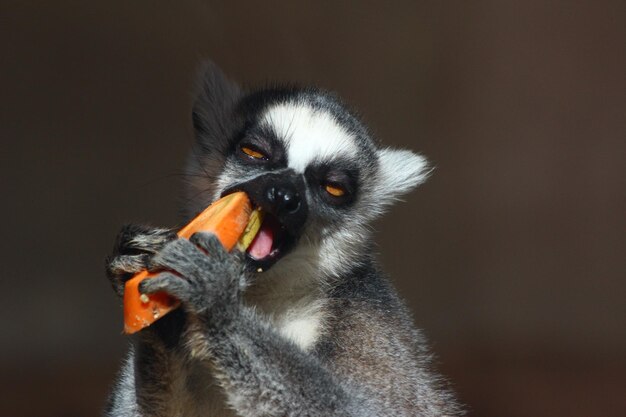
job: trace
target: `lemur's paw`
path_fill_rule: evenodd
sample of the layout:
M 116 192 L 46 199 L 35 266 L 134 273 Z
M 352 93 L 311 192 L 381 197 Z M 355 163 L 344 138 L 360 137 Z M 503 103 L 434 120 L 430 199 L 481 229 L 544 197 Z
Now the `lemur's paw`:
M 176 234 L 172 230 L 138 225 L 129 224 L 124 226 L 117 237 L 113 252 L 105 261 L 106 271 L 108 277 L 115 291 L 119 296 L 123 296 L 124 286 L 125 282 L 129 279 L 136 273 L 147 268 L 150 258 L 164 246 L 168 242 L 176 238 Z
M 140 292 L 148 294 L 161 291 L 166 292 L 180 300 L 184 308 L 190 313 L 218 318 L 237 305 L 240 293 L 240 283 L 244 273 L 244 263 L 242 257 L 235 254 L 230 254 L 224 249 L 216 236 L 208 233 L 195 233 L 189 240 L 183 239 L 177 239 L 167 244 L 149 262 L 151 271 L 163 271 L 156 277 L 142 282 L 139 288 Z

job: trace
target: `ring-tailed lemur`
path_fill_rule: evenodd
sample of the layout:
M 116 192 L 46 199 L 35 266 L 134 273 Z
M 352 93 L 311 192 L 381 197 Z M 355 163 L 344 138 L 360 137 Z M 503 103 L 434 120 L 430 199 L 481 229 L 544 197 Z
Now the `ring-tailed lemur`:
M 400 195 L 407 192 L 425 180 L 429 170 L 424 158 L 411 152 L 380 147 L 359 119 L 333 95 L 313 88 L 269 88 L 245 94 L 212 64 L 205 66 L 192 113 L 198 145 L 189 160 L 188 218 L 222 195 L 241 189 L 266 213 L 259 235 L 246 254 L 226 254 L 213 235 L 198 233 L 189 240 L 178 239 L 171 230 L 127 225 L 120 234 L 113 254 L 107 261 L 108 275 L 119 295 L 123 294 L 123 284 L 131 274 L 145 268 L 161 272 L 157 278 L 143 282 L 141 292 L 166 291 L 179 299 L 183 306 L 132 337 L 132 345 L 106 409 L 105 416 L 354 416 L 454 416 L 463 414 L 450 391 L 429 368 L 429 355 L 408 311 L 379 268 L 375 259 L 369 223 Z

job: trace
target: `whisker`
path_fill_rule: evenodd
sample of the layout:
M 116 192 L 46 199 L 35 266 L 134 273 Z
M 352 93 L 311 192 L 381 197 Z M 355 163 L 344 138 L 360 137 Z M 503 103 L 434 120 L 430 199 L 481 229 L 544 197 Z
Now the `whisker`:
M 191 152 L 192 156 L 196 159 L 197 163 L 197 164 L 204 173 L 206 176 L 206 178 L 211 178 L 211 176 L 206 169 L 202 163 L 202 161 L 200 155 L 196 152 L 198 152 L 198 147 L 199 146 L 194 143 L 191 147 Z
M 185 179 L 190 178 L 207 178 L 203 175 L 200 175 L 191 173 L 179 172 L 172 172 L 174 173 L 164 174 L 160 175 L 139 184 L 139 187 L 145 187 L 153 184 L 157 182 L 172 178 L 181 178 Z
M 191 202 L 201 195 L 205 193 L 213 191 L 212 188 L 204 188 L 198 192 L 190 196 L 189 196 L 182 198 L 183 203 L 187 204 Z

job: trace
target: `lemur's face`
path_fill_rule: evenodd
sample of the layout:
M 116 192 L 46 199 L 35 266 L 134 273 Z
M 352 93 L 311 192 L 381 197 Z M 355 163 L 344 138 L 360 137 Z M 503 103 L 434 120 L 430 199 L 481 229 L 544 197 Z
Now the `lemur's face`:
M 267 270 L 277 264 L 285 263 L 291 257 L 306 258 L 328 273 L 338 272 L 355 261 L 368 241 L 368 225 L 396 195 L 413 187 L 424 179 L 426 165 L 423 158 L 410 152 L 379 148 L 359 120 L 331 95 L 314 90 L 284 90 L 272 89 L 230 98 L 219 111 L 209 107 L 211 97 L 201 96 L 194 109 L 194 121 L 200 145 L 191 158 L 191 213 L 198 212 L 212 200 L 236 190 L 246 191 L 255 206 L 261 207 L 265 215 L 259 234 L 246 253 L 253 270 Z
M 375 188 L 376 150 L 370 141 L 358 136 L 340 124 L 329 110 L 321 108 L 317 109 L 305 101 L 270 103 L 247 114 L 245 126 L 233 139 L 226 158 L 223 170 L 217 177 L 217 190 L 221 195 L 240 189 L 249 195 L 254 205 L 261 207 L 265 215 L 260 233 L 247 252 L 252 267 L 266 270 L 291 251 L 301 242 L 305 245 L 319 247 L 332 241 L 337 246 L 337 237 L 347 233 L 354 234 L 356 228 L 363 227 L 355 219 L 362 223 L 363 202 L 367 202 L 368 192 Z

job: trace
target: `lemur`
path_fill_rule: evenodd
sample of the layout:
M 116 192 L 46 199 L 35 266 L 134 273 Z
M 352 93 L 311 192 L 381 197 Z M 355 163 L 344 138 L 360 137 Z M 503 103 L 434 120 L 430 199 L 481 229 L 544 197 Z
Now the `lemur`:
M 120 417 L 329 416 L 456 416 L 464 414 L 450 389 L 430 367 L 430 354 L 407 309 L 379 267 L 371 234 L 371 223 L 398 197 L 424 181 L 430 171 L 424 156 L 381 146 L 359 118 L 333 94 L 315 88 L 271 87 L 246 92 L 228 78 L 211 62 L 202 69 L 192 113 L 196 141 L 187 164 L 188 183 L 185 215 L 188 220 L 214 200 L 233 191 L 243 191 L 266 213 L 257 240 L 245 253 L 226 253 L 214 235 L 198 232 L 189 239 L 178 238 L 171 229 L 126 225 L 118 236 L 113 254 L 107 259 L 107 274 L 117 294 L 123 295 L 124 282 L 134 273 L 146 268 L 161 274 L 141 284 L 141 293 L 166 292 L 180 300 L 181 307 L 135 335 L 103 415 Z

